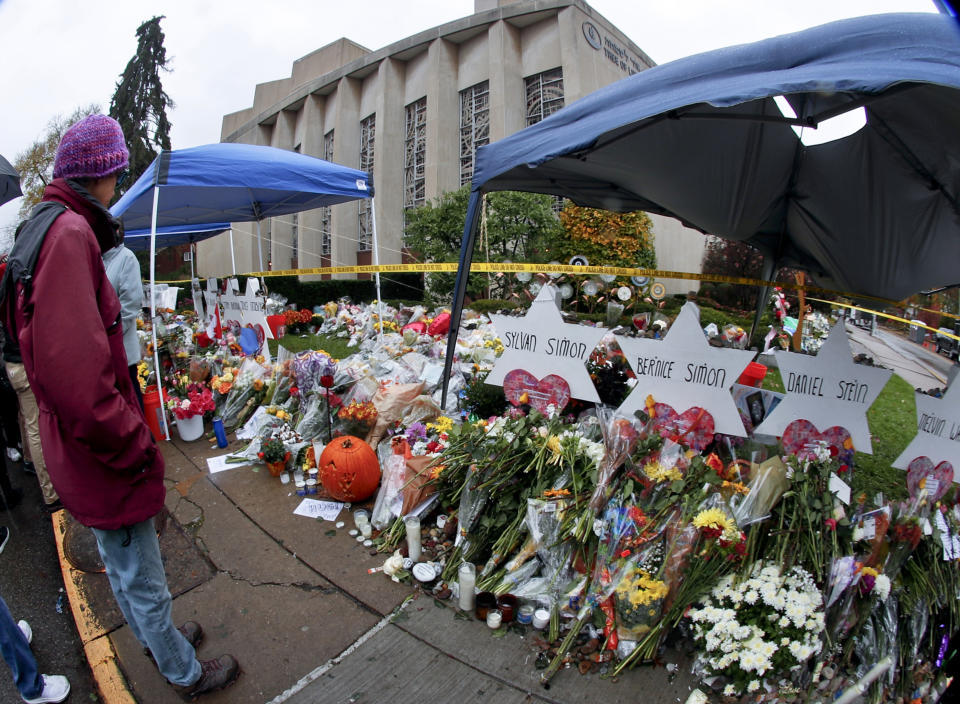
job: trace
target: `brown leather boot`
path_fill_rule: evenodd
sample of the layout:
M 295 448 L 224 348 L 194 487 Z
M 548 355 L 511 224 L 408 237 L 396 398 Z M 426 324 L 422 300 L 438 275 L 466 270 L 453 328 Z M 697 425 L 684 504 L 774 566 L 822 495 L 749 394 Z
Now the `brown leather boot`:
M 193 685 L 177 688 L 182 698 L 189 701 L 203 694 L 225 688 L 233 684 L 239 676 L 240 672 L 239 664 L 233 656 L 228 654 L 212 660 L 199 661 L 202 669 L 200 678 Z
M 177 627 L 177 629 L 196 650 L 203 638 L 203 630 L 200 624 L 194 621 L 188 621 Z M 144 654 L 149 657 L 152 657 L 151 649 L 144 647 Z

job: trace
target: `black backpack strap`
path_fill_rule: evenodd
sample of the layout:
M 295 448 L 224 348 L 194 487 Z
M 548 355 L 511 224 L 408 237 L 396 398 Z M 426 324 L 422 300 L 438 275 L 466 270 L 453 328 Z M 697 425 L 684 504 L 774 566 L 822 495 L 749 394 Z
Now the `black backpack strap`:
M 21 282 L 26 289 L 28 295 L 39 254 L 48 231 L 56 219 L 66 210 L 66 206 L 60 203 L 49 201 L 44 201 L 35 206 L 29 218 L 19 225 L 15 234 L 15 242 L 8 256 L 8 264 L 0 285 L 0 306 L 8 295 L 12 294 L 16 283 Z

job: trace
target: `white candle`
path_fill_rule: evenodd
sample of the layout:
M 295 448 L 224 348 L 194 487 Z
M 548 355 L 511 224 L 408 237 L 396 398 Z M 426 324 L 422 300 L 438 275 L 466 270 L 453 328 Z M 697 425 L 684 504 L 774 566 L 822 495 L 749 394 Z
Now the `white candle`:
M 549 625 L 550 619 L 550 611 L 546 609 L 536 609 L 533 615 L 532 622 L 533 627 L 539 630 L 543 630 Z
M 499 610 L 493 609 L 488 612 L 486 622 L 487 626 L 492 629 L 496 629 L 500 627 L 502 620 L 502 615 Z
M 409 558 L 415 562 L 419 560 L 421 553 L 421 545 L 420 520 L 418 516 L 407 516 L 404 520 L 406 531 L 408 554 Z
M 465 562 L 460 565 L 458 572 L 459 582 L 459 598 L 458 603 L 460 610 L 471 612 L 475 609 L 475 564 Z

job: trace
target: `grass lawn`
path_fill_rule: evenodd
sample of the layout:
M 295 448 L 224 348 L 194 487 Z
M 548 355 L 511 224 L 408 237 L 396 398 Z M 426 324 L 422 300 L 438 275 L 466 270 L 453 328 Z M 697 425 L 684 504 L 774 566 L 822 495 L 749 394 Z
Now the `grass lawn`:
M 904 380 L 894 373 L 868 412 L 868 423 L 872 438 L 873 455 L 860 452 L 855 453 L 855 464 L 852 482 L 854 497 L 862 492 L 871 498 L 878 492 L 883 492 L 887 498 L 906 499 L 905 471 L 891 468 L 892 463 L 906 447 L 916 432 L 916 411 L 914 399 L 914 389 Z M 779 369 L 770 367 L 763 381 L 763 388 L 780 393 L 785 392 Z
M 348 338 L 323 335 L 307 335 L 286 335 L 280 340 L 268 340 L 271 355 L 276 356 L 278 347 L 282 346 L 292 353 L 297 353 L 307 350 L 323 350 L 336 360 L 342 359 L 356 352 L 358 347 L 347 347 Z

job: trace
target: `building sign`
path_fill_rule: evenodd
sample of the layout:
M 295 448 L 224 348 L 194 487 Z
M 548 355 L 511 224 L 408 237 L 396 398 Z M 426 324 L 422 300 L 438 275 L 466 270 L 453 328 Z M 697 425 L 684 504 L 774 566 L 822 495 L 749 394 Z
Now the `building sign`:
M 585 39 L 591 47 L 603 53 L 608 60 L 628 75 L 632 75 L 646 69 L 645 65 L 631 54 L 626 48 L 608 34 L 602 34 L 593 23 L 587 21 L 582 23 L 582 29 Z

